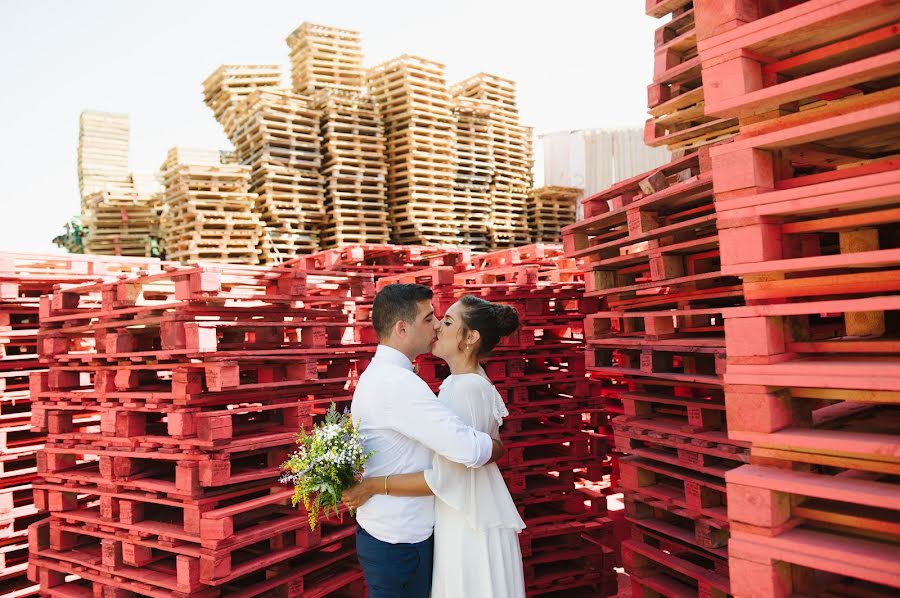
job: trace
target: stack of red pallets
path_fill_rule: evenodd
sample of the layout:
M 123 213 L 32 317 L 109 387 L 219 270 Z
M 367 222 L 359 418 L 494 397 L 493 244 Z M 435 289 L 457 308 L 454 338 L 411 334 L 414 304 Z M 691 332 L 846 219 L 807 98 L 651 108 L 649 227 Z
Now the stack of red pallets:
M 28 526 L 46 516 L 37 510 L 32 499 L 32 484 L 37 476 L 37 454 L 45 440 L 45 434 L 30 430 L 31 404 L 29 393 L 29 375 L 45 370 L 38 357 L 38 326 L 40 297 L 50 292 L 58 284 L 81 284 L 104 277 L 145 268 L 160 268 L 159 261 L 128 258 L 104 258 L 93 256 L 56 256 L 37 254 L 3 253 L 0 257 L 0 594 L 13 598 L 36 595 L 38 588 L 26 578 L 28 551 Z M 79 419 L 79 423 L 90 421 L 92 416 L 87 415 Z
M 748 444 L 731 441 L 726 432 L 723 374 L 726 357 L 722 310 L 742 303 L 740 280 L 721 272 L 708 148 L 622 182 L 584 200 L 584 219 L 562 230 L 567 256 L 585 260 L 586 296 L 601 299 L 602 309 L 586 317 L 587 369 L 602 385 L 599 393 L 610 411 L 622 414 L 613 420 L 616 448 L 630 455 L 619 460 L 619 483 L 625 494 L 626 517 L 632 524 L 632 539 L 623 543 L 623 558 L 635 591 L 722 596 L 729 593 L 727 545 L 728 533 L 724 473 L 748 461 Z
M 646 0 L 646 12 L 649 16 L 660 18 L 671 15 L 670 19 L 655 31 L 653 81 L 648 87 L 648 112 L 650 116 L 645 125 L 644 138 L 646 144 L 653 147 L 666 147 L 674 152 L 689 152 L 708 144 L 720 142 L 734 136 L 739 128 L 736 118 L 714 116 L 704 110 L 710 85 L 703 76 L 698 48 L 698 31 L 701 19 L 696 3 L 691 0 Z
M 161 273 L 123 277 L 115 281 L 62 288 L 42 299 L 38 349 L 49 370 L 31 374 L 32 427 L 47 433 L 47 443 L 37 458 L 40 481 L 34 483 L 36 507 L 51 516 L 29 529 L 29 576 L 47 595 L 162 596 L 321 596 L 361 580 L 354 553 L 352 521 L 328 519 L 313 531 L 288 501 L 293 490 L 278 485 L 279 466 L 292 448 L 296 431 L 322 415 L 332 401 L 347 406 L 358 366 L 370 358 L 375 345 L 358 342 L 368 324 L 353 320 L 357 305 L 371 300 L 374 290 L 371 276 L 276 267 L 208 266 L 168 267 Z M 85 414 L 99 414 L 99 422 L 83 422 Z
M 900 563 L 898 420 L 900 397 L 899 321 L 900 229 L 900 88 L 897 84 L 900 73 L 900 2 L 869 0 L 808 0 L 804 2 L 719 1 L 695 0 L 708 115 L 740 119 L 741 133 L 731 143 L 711 149 L 723 273 L 742 277 L 747 305 L 724 313 L 728 361 L 725 392 L 730 437 L 752 443 L 751 464 L 727 474 L 732 587 L 736 596 L 841 595 L 895 595 L 900 587 Z
M 607 596 L 616 594 L 611 522 L 608 518 L 604 482 L 608 483 L 607 436 L 596 431 L 603 415 L 592 395 L 591 381 L 585 376 L 582 333 L 584 311 L 597 310 L 596 300 L 583 298 L 583 278 L 574 260 L 563 259 L 560 246 L 532 245 L 474 257 L 468 266 L 439 266 L 380 279 L 378 287 L 397 282 L 419 282 L 435 290 L 434 304 L 439 317 L 464 293 L 514 306 L 520 314 L 521 328 L 503 341 L 482 364 L 511 411 L 500 431 L 507 453 L 499 465 L 527 527 L 521 536 L 528 595 Z M 419 372 L 436 392 L 449 371 L 443 362 L 428 355 L 419 360 Z

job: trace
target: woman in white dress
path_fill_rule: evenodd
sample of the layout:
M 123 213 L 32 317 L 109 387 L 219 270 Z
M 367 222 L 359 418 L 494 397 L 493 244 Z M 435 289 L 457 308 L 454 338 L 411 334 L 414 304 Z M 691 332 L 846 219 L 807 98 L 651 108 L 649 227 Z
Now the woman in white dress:
M 417 473 L 367 478 L 346 492 L 344 498 L 356 508 L 374 494 L 389 494 L 397 496 L 435 495 L 435 535 L 432 598 L 525 598 L 522 558 L 517 534 L 525 527 L 496 464 L 492 463 L 480 468 L 470 468 L 435 455 L 431 469 Z M 498 439 L 501 421 L 508 413 L 502 399 L 486 375 L 478 360 L 489 353 L 503 337 L 515 331 L 519 324 L 517 311 L 509 306 L 489 302 L 473 296 L 464 296 L 446 311 L 432 353 L 448 363 L 452 374 L 442 383 L 438 398 L 443 401 L 468 425 Z

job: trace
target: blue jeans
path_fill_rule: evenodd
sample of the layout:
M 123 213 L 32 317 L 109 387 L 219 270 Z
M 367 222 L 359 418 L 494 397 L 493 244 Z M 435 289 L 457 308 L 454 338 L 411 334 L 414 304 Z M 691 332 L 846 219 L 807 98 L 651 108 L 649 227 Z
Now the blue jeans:
M 370 598 L 428 598 L 431 587 L 434 543 L 433 536 L 422 542 L 413 544 L 392 544 L 376 539 L 358 525 L 356 536 L 357 555 L 367 583 Z

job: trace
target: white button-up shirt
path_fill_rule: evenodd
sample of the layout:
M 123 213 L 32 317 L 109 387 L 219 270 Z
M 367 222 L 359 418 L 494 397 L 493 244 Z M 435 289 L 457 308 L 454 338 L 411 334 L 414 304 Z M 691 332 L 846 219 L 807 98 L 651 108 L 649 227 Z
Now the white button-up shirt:
M 375 451 L 366 463 L 364 477 L 392 475 L 424 471 L 432 466 L 433 451 L 452 461 L 475 467 L 486 464 L 492 456 L 492 440 L 488 435 L 468 427 L 445 405 L 439 401 L 425 382 L 414 373 L 412 363 L 403 353 L 384 345 L 379 345 L 371 363 L 361 376 L 354 394 L 351 410 L 354 421 L 358 426 L 365 451 Z M 357 522 L 373 537 L 388 543 L 416 543 L 428 539 L 434 531 L 434 497 L 403 497 L 375 495 L 357 510 Z

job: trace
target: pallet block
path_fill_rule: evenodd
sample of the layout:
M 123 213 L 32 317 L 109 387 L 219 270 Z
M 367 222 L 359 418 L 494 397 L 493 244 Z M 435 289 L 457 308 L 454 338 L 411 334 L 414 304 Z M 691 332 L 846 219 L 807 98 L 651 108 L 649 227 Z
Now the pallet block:
M 700 42 L 707 114 L 722 117 L 739 117 L 750 121 L 775 113 L 782 107 L 799 102 L 800 106 L 841 97 L 867 88 L 869 83 L 890 78 L 900 72 L 900 58 L 895 41 L 900 20 L 900 8 L 892 1 L 813 0 L 805 2 Z

